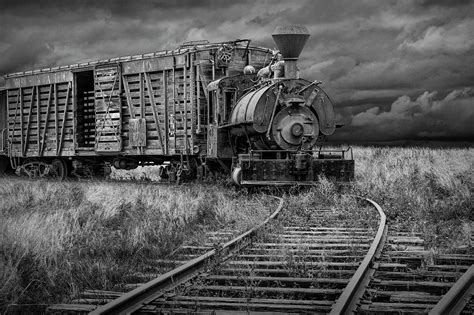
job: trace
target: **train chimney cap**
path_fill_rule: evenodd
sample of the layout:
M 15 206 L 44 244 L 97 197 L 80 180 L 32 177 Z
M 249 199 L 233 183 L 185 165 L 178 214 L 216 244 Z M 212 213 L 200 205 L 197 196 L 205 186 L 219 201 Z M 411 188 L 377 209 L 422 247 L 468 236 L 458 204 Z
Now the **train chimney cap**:
M 273 32 L 272 37 L 283 56 L 285 60 L 297 60 L 310 35 L 306 27 L 300 26 L 290 25 L 292 26 L 277 26 Z

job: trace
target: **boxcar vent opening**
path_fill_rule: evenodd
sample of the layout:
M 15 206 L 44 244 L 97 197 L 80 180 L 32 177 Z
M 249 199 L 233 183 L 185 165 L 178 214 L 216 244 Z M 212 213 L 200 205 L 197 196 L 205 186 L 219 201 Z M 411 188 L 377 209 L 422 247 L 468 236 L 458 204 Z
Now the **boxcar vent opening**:
M 95 122 L 94 99 L 94 74 L 93 70 L 89 70 L 75 73 L 77 104 L 77 139 L 76 139 L 78 148 L 94 148 L 95 144 Z

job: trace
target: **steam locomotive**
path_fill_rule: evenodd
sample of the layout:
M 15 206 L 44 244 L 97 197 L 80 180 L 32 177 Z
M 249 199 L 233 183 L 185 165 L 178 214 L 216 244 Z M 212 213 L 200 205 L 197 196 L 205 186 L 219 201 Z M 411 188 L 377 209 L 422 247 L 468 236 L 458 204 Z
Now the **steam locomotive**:
M 142 165 L 161 165 L 161 178 L 173 181 L 204 177 L 216 172 L 225 172 L 237 185 L 271 185 L 314 184 L 321 175 L 340 181 L 350 181 L 354 175 L 354 162 L 351 149 L 331 151 L 321 149 L 326 137 L 333 134 L 337 126 L 333 104 L 318 82 L 298 78 L 297 60 L 310 34 L 303 26 L 276 27 L 273 37 L 279 51 L 252 46 L 248 39 L 217 43 L 198 41 L 185 43 L 177 49 L 10 74 L 5 76 L 5 87 L 0 90 L 0 173 L 11 167 L 18 174 L 33 177 L 89 177 L 104 173 L 112 166 L 118 169 L 132 169 Z

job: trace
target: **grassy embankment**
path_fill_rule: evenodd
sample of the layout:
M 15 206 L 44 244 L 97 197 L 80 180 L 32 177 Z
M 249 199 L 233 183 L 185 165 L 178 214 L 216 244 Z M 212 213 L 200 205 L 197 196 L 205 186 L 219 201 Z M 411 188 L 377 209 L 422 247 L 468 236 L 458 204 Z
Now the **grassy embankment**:
M 86 288 L 109 289 L 118 288 L 135 269 L 149 259 L 162 258 L 185 241 L 200 237 L 204 231 L 226 226 L 244 230 L 256 223 L 273 209 L 269 205 L 269 200 L 261 195 L 249 196 L 243 192 L 221 186 L 192 184 L 188 186 L 166 187 L 136 183 L 72 182 L 63 183 L 27 181 L 5 178 L 0 181 L 0 308 L 13 303 L 56 303 Z M 356 148 L 354 154 L 356 161 L 356 181 L 348 191 L 370 197 L 380 203 L 387 214 L 390 224 L 401 225 L 410 230 L 423 232 L 430 245 L 443 250 L 468 244 L 467 224 L 473 220 L 472 199 L 474 149 L 452 149 L 446 150 L 398 148 Z M 325 182 L 320 186 L 296 196 L 290 196 L 288 204 L 296 214 L 310 212 L 316 198 L 336 205 L 347 204 L 331 183 Z

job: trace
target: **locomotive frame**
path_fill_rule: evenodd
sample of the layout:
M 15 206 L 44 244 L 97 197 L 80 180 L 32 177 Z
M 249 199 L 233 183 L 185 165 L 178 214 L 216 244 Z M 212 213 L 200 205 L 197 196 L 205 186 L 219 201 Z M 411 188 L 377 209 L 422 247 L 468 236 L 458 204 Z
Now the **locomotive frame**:
M 185 43 L 177 49 L 17 73 L 5 76 L 6 87 L 0 91 L 0 173 L 8 164 L 19 173 L 34 177 L 56 177 L 63 179 L 71 175 L 88 177 L 101 173 L 111 165 L 119 169 L 132 169 L 140 165 L 159 165 L 168 160 L 161 177 L 173 180 L 204 176 L 211 171 L 224 171 L 240 179 L 235 181 L 240 184 L 288 184 L 313 182 L 324 169 L 305 181 L 302 176 L 277 178 L 275 165 L 288 165 L 288 159 L 294 160 L 294 154 L 304 154 L 306 162 L 320 164 L 324 155 L 320 147 L 317 152 L 309 150 L 294 152 L 258 152 L 248 142 L 248 149 L 239 152 L 233 144 L 238 137 L 229 130 L 230 115 L 242 96 L 262 84 L 255 74 L 241 74 L 244 68 L 250 64 L 256 71 L 266 67 L 274 60 L 274 50 L 249 45 L 251 40 L 237 40 L 228 42 L 212 43 L 202 41 Z M 332 158 L 336 171 L 330 174 L 343 181 L 353 177 L 353 158 L 346 159 L 342 151 Z M 255 165 L 266 168 L 269 162 L 273 177 L 250 174 L 248 170 L 255 169 Z M 236 168 L 243 169 L 243 181 L 235 172 Z M 342 176 L 337 171 L 344 168 Z M 284 154 L 287 161 L 280 161 Z

